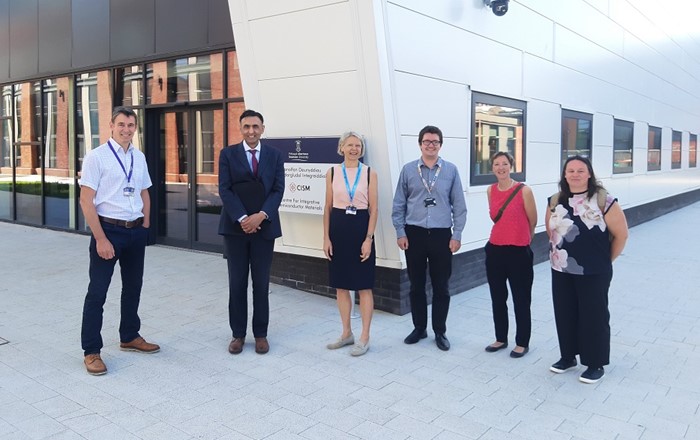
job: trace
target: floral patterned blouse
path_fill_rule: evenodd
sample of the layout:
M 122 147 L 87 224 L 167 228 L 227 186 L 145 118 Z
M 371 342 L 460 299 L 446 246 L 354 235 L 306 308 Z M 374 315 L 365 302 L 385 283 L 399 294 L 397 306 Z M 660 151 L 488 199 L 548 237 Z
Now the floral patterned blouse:
M 605 274 L 612 271 L 612 264 L 610 256 L 610 241 L 603 213 L 598 205 L 596 194 L 589 199 L 585 192 L 568 198 L 561 196 L 559 202 L 551 213 L 548 226 L 551 235 L 550 240 L 550 261 L 552 269 L 560 272 L 578 275 Z M 606 213 L 617 199 L 607 194 L 604 212 Z

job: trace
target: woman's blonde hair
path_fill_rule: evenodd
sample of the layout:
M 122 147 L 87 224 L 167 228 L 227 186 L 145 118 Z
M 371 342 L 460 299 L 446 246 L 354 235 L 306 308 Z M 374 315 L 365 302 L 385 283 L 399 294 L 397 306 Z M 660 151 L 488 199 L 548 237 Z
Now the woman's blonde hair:
M 359 157 L 363 157 L 365 153 L 366 147 L 365 141 L 362 135 L 353 131 L 349 131 L 342 134 L 339 140 L 338 145 L 337 153 L 342 156 L 342 147 L 349 137 L 356 137 L 360 141 L 361 147 L 361 153 Z

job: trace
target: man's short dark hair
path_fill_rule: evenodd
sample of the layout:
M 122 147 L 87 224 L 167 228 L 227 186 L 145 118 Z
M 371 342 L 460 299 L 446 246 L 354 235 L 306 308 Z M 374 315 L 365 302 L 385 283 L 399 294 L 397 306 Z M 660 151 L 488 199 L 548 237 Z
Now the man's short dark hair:
M 247 109 L 241 114 L 239 118 L 239 122 L 241 122 L 244 118 L 249 117 L 256 117 L 260 119 L 261 123 L 265 124 L 264 123 L 264 119 L 261 113 L 258 112 L 250 109 Z
M 134 110 L 129 107 L 119 106 L 114 108 L 111 119 L 112 124 L 113 122 L 114 124 L 115 118 L 121 114 L 127 117 L 133 117 L 135 118 L 137 123 L 138 123 L 138 117 Z
M 437 134 L 439 137 L 439 141 L 441 145 L 443 142 L 443 136 L 442 132 L 438 127 L 429 125 L 427 126 L 426 126 L 420 131 L 419 136 L 418 143 L 421 144 L 423 140 L 424 135 L 427 133 L 433 134 Z

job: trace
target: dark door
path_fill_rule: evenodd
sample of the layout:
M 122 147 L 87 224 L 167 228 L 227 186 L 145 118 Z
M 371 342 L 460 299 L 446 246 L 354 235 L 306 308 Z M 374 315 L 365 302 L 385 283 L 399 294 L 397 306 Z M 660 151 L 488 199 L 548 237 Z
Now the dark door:
M 155 208 L 157 242 L 180 247 L 217 251 L 222 249 L 222 241 L 217 232 L 221 203 L 218 192 L 218 157 L 223 145 L 223 111 L 219 108 L 178 109 L 155 110 L 158 114 L 149 119 L 159 127 L 156 131 L 159 152 L 157 172 L 157 200 Z

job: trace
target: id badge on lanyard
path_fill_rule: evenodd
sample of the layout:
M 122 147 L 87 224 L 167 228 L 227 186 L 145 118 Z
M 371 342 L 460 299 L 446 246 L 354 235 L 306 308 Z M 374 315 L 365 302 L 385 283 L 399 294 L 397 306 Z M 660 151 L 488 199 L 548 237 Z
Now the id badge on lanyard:
M 357 209 L 353 203 L 354 196 L 356 191 L 360 176 L 362 167 L 362 163 L 359 161 L 358 166 L 357 174 L 352 188 L 351 190 L 349 182 L 347 175 L 346 168 L 344 162 L 341 166 L 346 187 L 350 200 L 350 204 L 346 208 L 346 215 L 357 215 Z
M 128 174 L 125 167 L 111 143 L 111 141 L 108 141 L 110 148 L 121 167 L 125 175 L 127 181 L 127 185 L 123 189 L 123 197 L 134 197 L 135 193 L 135 189 L 130 181 L 133 174 L 133 164 L 134 166 L 133 150 L 131 153 L 131 160 L 130 169 Z
M 428 193 L 428 197 L 424 198 L 424 207 L 428 208 L 437 206 L 437 202 L 436 198 L 432 196 L 432 189 L 433 189 L 442 168 L 439 165 L 434 177 L 428 182 L 423 176 L 421 169 L 421 165 L 419 162 L 418 167 L 418 173 L 421 179 L 423 185 Z M 430 169 L 428 167 L 428 178 L 430 174 Z

